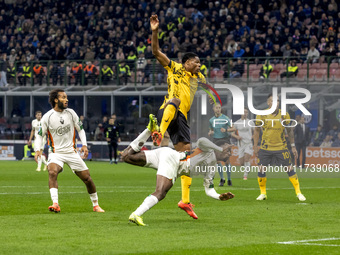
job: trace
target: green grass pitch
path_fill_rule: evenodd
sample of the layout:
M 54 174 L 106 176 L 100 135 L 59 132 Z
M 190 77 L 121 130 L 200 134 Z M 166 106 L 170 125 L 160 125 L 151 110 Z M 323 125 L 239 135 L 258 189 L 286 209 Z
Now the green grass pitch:
M 248 181 L 242 181 L 240 173 L 233 174 L 233 187 L 215 187 L 219 193 L 230 191 L 235 194 L 235 199 L 225 202 L 213 200 L 205 195 L 201 179 L 194 178 L 191 190 L 191 201 L 196 205 L 195 211 L 200 219 L 194 220 L 183 211 L 177 208 L 177 203 L 181 197 L 180 180 L 178 180 L 166 198 L 144 215 L 144 222 L 149 226 L 140 227 L 128 222 L 129 214 L 139 206 L 146 196 L 154 191 L 156 178 L 155 171 L 151 169 L 136 167 L 125 164 L 111 165 L 105 162 L 87 162 L 98 191 L 100 206 L 107 211 L 102 214 L 92 212 L 92 205 L 84 185 L 67 166 L 59 178 L 59 201 L 61 208 L 61 214 L 48 212 L 48 207 L 51 203 L 48 187 L 48 172 L 35 172 L 36 164 L 31 161 L 18 161 L 14 162 L 0 161 L 0 254 L 171 254 L 339 254 L 340 248 L 340 173 L 327 174 L 307 173 L 299 173 L 301 188 L 307 199 L 305 203 L 298 202 L 291 184 L 285 174 L 268 174 L 267 189 L 268 201 L 256 201 L 259 191 L 255 173 L 251 173 Z M 214 182 L 218 186 L 219 178 L 217 174 Z M 291 244 L 279 244 L 290 240 Z

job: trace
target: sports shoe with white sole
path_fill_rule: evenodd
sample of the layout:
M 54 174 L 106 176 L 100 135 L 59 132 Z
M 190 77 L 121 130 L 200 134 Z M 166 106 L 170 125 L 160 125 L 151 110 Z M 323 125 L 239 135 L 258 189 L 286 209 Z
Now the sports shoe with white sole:
M 296 197 L 300 200 L 298 201 L 306 201 L 306 200 L 305 196 L 301 193 L 300 193 L 296 195 L 298 196 Z
M 139 226 L 146 226 L 146 224 L 144 224 L 142 217 L 137 215 L 134 213 L 132 213 L 129 218 L 129 221 L 134 223 Z
M 267 199 L 267 195 L 266 194 L 262 194 L 260 195 L 255 199 L 258 200 L 266 200 Z

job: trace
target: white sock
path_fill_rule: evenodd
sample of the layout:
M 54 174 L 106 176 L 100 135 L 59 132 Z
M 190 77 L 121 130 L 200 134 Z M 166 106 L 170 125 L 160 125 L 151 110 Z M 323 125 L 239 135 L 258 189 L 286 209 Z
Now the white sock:
M 38 165 L 37 169 L 41 169 L 42 161 L 42 156 L 40 157 L 38 157 Z
M 51 198 L 53 202 L 54 203 L 58 203 L 58 189 L 56 188 L 50 188 L 50 192 Z
M 92 202 L 93 206 L 97 206 L 98 204 L 98 196 L 96 191 L 95 193 L 89 194 L 90 196 L 90 198 Z
M 148 138 L 150 137 L 151 133 L 152 132 L 147 129 L 145 129 L 135 140 L 130 143 L 131 148 L 136 152 L 139 152 L 144 145 Z
M 41 159 L 43 164 L 46 165 L 47 165 L 46 158 L 44 155 L 41 155 Z
M 151 208 L 158 203 L 158 199 L 154 196 L 152 195 L 148 195 L 150 196 L 146 197 L 142 204 L 136 209 L 134 213 L 138 216 L 140 216 L 142 215 Z
M 250 172 L 250 162 L 245 162 L 244 164 L 245 168 L 244 172 L 244 176 L 247 177 L 249 172 Z

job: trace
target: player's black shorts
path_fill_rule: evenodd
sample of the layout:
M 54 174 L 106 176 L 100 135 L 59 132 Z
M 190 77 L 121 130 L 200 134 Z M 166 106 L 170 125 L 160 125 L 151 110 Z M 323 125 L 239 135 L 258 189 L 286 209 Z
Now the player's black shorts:
M 170 124 L 167 130 L 170 136 L 171 142 L 175 145 L 179 143 L 179 142 L 190 143 L 190 128 L 184 115 L 179 111 L 178 111 L 176 119 L 173 119 Z M 164 107 L 163 109 L 159 109 L 157 116 L 157 120 L 161 121 L 163 116 L 164 111 Z
M 268 166 L 269 165 L 274 166 L 272 165 L 281 166 L 289 166 L 292 164 L 292 160 L 290 152 L 286 149 L 284 150 L 272 151 L 260 149 L 258 153 L 258 158 L 259 160 L 258 165 Z

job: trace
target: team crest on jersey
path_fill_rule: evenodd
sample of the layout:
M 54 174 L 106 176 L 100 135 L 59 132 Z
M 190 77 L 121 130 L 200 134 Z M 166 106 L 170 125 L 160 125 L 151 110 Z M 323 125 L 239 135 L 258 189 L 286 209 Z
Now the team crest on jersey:
M 60 118 L 60 123 L 63 124 L 64 124 L 64 120 L 61 116 Z

